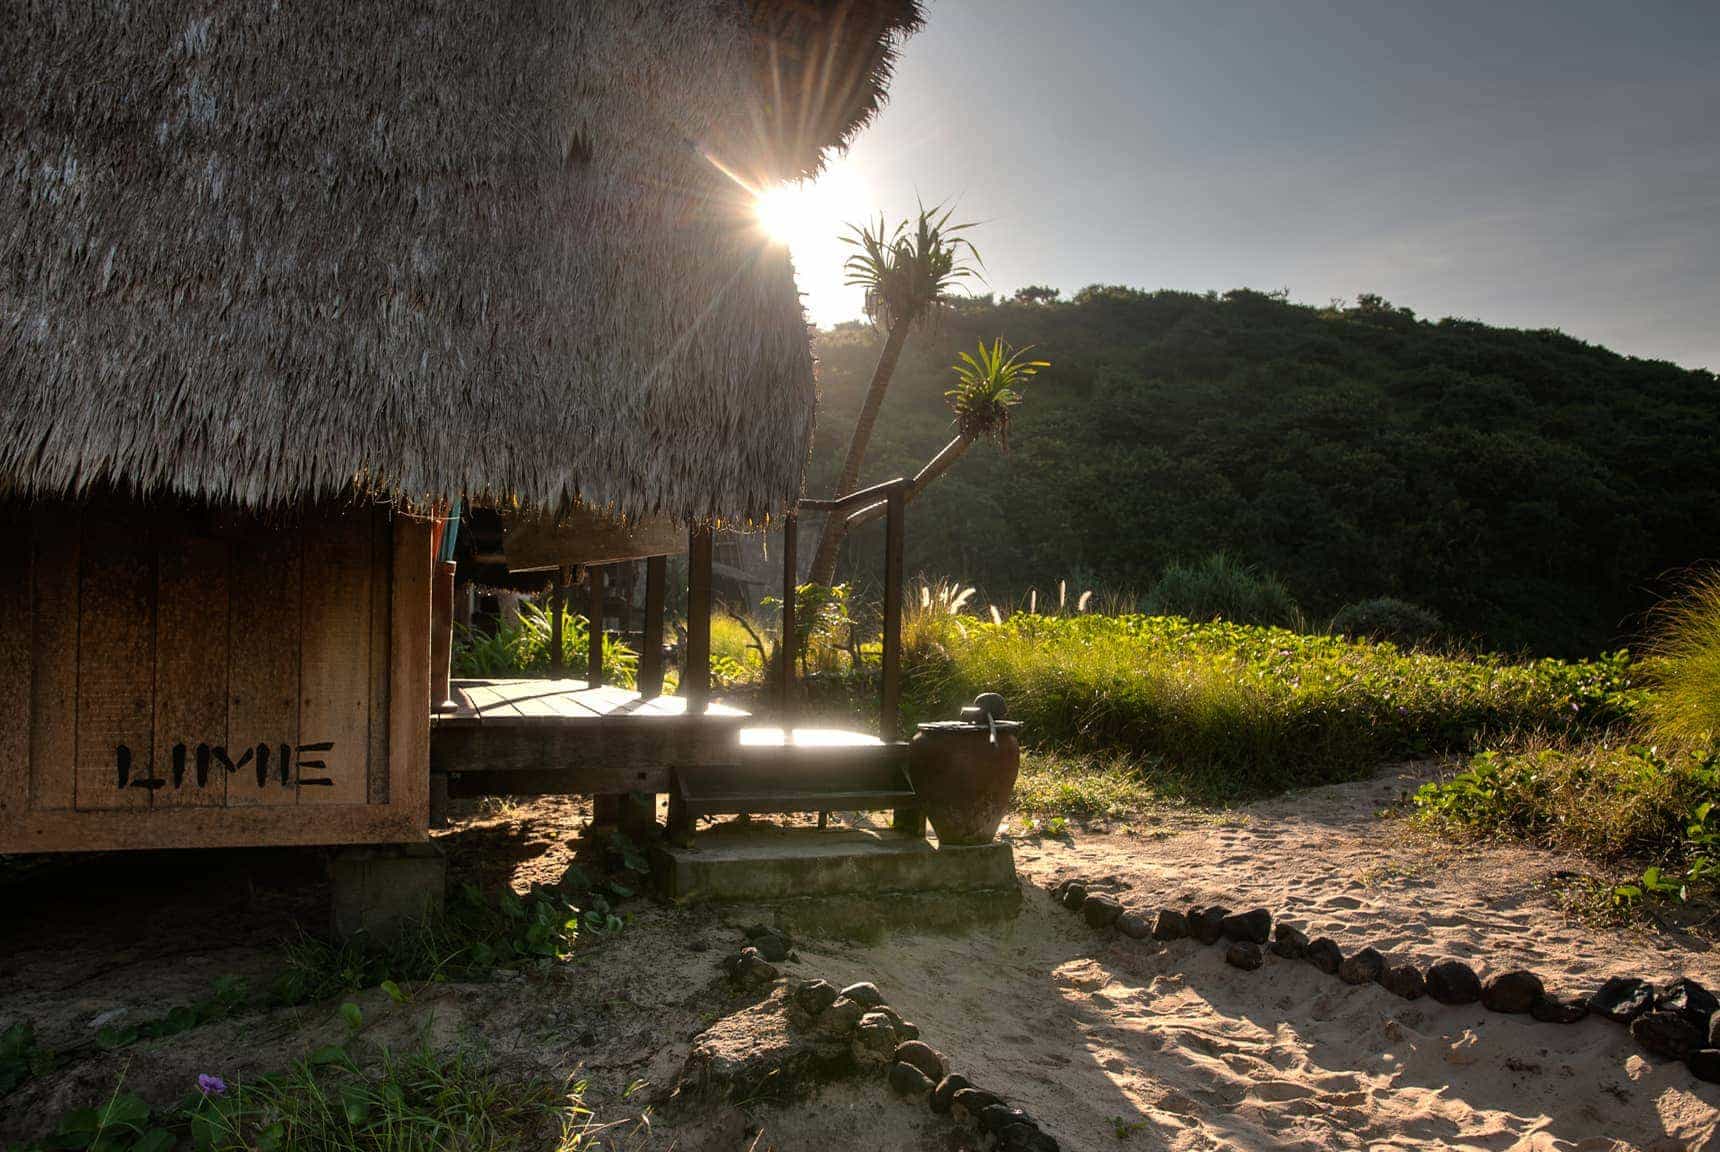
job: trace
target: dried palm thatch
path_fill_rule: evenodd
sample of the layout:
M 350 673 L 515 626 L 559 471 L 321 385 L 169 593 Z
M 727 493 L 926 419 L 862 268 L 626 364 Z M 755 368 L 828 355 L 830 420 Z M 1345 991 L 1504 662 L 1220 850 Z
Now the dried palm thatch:
M 0 0 L 0 492 L 24 496 L 75 494 L 98 485 L 269 508 L 358 490 L 413 504 L 460 495 L 556 508 L 577 501 L 621 514 L 757 520 L 797 495 L 812 421 L 813 385 L 805 324 L 786 253 L 763 242 L 739 183 L 807 172 L 876 110 L 899 38 L 919 25 L 918 3 L 707 0 L 411 0 L 318 0 L 272 5 L 223 0 L 104 4 Z

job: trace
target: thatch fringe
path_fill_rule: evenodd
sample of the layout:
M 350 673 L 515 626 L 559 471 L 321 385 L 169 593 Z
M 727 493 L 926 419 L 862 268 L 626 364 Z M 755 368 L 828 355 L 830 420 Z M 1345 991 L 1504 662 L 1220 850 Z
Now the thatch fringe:
M 797 495 L 811 428 L 813 388 L 805 325 L 786 253 L 761 242 L 746 193 L 710 162 L 761 175 L 803 170 L 875 108 L 898 37 L 918 23 L 916 3 L 784 3 L 795 18 L 737 0 L 515 0 L 511 2 L 356 0 L 267 5 L 178 0 L 123 5 L 6 0 L 0 66 L 0 489 L 18 495 L 74 494 L 101 485 L 267 508 L 361 489 L 413 504 L 461 495 L 557 508 L 576 500 L 624 514 L 759 519 Z M 866 81 L 785 112 L 760 85 L 774 71 L 806 81 L 848 51 Z

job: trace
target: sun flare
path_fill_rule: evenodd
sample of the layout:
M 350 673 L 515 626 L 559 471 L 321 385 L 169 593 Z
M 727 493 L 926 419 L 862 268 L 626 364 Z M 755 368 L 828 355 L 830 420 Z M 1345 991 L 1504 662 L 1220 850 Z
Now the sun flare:
M 858 313 L 857 291 L 843 286 L 842 265 L 850 251 L 840 240 L 848 225 L 862 223 L 875 212 L 867 186 L 846 157 L 835 159 L 816 180 L 780 184 L 760 190 L 754 197 L 753 210 L 759 230 L 770 243 L 788 247 L 810 315 L 819 322 L 828 323 Z

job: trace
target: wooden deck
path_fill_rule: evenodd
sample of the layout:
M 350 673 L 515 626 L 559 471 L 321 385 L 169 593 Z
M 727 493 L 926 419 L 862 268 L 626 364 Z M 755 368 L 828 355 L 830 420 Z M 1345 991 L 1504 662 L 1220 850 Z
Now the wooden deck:
M 451 798 L 484 795 L 667 793 L 673 768 L 732 762 L 748 712 L 718 704 L 707 705 L 702 713 L 688 713 L 684 696 L 645 697 L 614 685 L 591 688 L 582 680 L 557 680 L 455 680 L 450 689 L 456 708 L 435 714 L 431 721 L 431 772 L 446 776 Z

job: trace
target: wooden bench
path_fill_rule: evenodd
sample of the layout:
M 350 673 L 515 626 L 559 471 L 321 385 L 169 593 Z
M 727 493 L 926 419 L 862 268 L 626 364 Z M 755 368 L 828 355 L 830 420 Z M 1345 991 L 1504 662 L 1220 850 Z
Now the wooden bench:
M 733 763 L 680 766 L 673 771 L 669 807 L 669 839 L 678 846 L 690 846 L 697 818 L 705 816 L 817 812 L 821 828 L 829 811 L 892 810 L 894 829 L 923 837 L 925 821 L 907 772 L 907 743 L 886 743 L 862 734 L 824 730 L 742 729 Z

